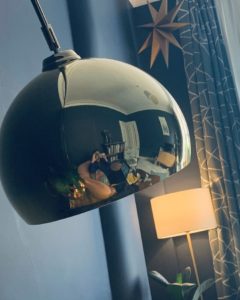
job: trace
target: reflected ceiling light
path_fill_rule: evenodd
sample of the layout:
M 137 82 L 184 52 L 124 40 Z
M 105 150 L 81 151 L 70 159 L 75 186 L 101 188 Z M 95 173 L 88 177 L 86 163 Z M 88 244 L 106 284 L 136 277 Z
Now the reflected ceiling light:
M 0 132 L 0 155 L 1 177 L 4 189 L 11 203 L 28 224 L 41 224 L 66 218 L 107 204 L 143 189 L 179 171 L 189 163 L 191 154 L 189 134 L 185 120 L 175 100 L 162 85 L 146 73 L 137 68 L 125 63 L 108 59 L 82 59 L 72 50 L 60 51 L 60 47 L 52 28 L 48 23 L 37 0 L 31 0 L 42 26 L 42 30 L 50 49 L 54 54 L 43 61 L 43 72 L 29 83 L 16 97 L 5 116 Z M 174 158 L 171 164 L 163 159 L 169 155 Z

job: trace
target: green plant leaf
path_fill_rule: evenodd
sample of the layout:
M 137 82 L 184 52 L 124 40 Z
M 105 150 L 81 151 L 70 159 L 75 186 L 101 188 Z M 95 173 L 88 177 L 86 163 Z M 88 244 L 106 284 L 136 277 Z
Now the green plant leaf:
M 195 289 L 196 285 L 195 283 L 169 283 L 168 287 L 167 285 L 167 290 L 173 299 L 185 299 L 185 297 L 189 295 L 191 290 Z M 180 296 L 179 294 L 180 292 Z
M 50 182 L 50 183 L 52 186 L 58 193 L 65 194 L 69 193 L 70 189 L 68 183 L 62 179 L 55 178 L 55 179 Z
M 182 286 L 179 284 L 171 284 L 167 286 L 167 291 L 170 296 L 172 300 L 184 300 L 182 292 Z
M 183 277 L 182 273 L 177 273 L 176 279 L 176 283 L 181 283 L 179 284 L 183 283 Z
M 192 300 L 198 300 L 202 294 L 204 292 L 212 286 L 214 285 L 215 281 L 214 279 L 209 279 L 201 283 L 199 287 L 197 289 L 194 295 Z
M 162 275 L 158 272 L 154 270 L 152 271 L 150 271 L 148 272 L 149 276 L 163 286 L 165 286 L 165 287 L 169 285 L 169 283 L 167 279 Z

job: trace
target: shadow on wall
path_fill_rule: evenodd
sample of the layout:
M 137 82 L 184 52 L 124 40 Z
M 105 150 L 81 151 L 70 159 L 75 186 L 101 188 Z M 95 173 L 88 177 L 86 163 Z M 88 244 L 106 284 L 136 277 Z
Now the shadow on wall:
M 132 288 L 129 289 L 129 298 L 127 299 L 144 299 L 144 294 L 142 288 L 142 284 L 140 280 L 139 279 L 135 279 L 137 280 L 132 284 Z
M 175 251 L 174 246 L 172 239 L 162 240 L 157 240 L 151 208 L 150 198 L 160 194 L 164 194 L 164 187 L 162 182 L 136 195 L 136 201 L 138 212 L 141 231 L 143 243 L 146 262 L 148 271 L 153 270 L 159 271 L 159 272 L 164 274 L 170 281 L 174 280 L 173 276 L 177 271 L 177 263 Z M 161 288 L 157 283 L 150 279 L 149 281 L 153 300 L 158 299 L 161 294 L 161 299 L 167 299 L 167 295 L 164 289 Z

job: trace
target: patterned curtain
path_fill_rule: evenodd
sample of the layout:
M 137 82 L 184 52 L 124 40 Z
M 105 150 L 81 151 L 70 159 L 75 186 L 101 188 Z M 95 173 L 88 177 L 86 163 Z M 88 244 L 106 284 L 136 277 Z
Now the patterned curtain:
M 232 78 L 220 29 L 213 0 L 185 0 L 178 16 L 179 21 L 189 23 L 189 25 L 181 30 L 180 37 L 184 55 L 185 70 L 188 82 L 188 88 L 191 105 L 196 143 L 196 147 L 201 174 L 202 185 L 210 188 L 216 215 L 219 226 L 217 230 L 211 231 L 209 235 L 216 279 L 216 284 L 218 299 L 240 299 L 240 215 L 240 113 Z

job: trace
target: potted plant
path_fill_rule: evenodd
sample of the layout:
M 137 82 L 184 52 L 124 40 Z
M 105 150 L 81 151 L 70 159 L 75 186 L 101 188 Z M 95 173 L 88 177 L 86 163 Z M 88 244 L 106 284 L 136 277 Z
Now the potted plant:
M 190 282 L 191 274 L 191 269 L 190 267 L 186 267 L 183 272 L 177 274 L 176 278 L 176 282 L 172 283 L 171 283 L 162 275 L 158 272 L 153 270 L 154 271 L 149 271 L 149 277 L 159 283 L 162 287 L 166 288 L 168 294 L 171 300 L 198 300 L 199 298 L 203 299 L 202 296 L 203 293 L 212 286 L 215 282 L 213 279 L 208 279 L 203 282 L 198 286 L 194 283 Z

